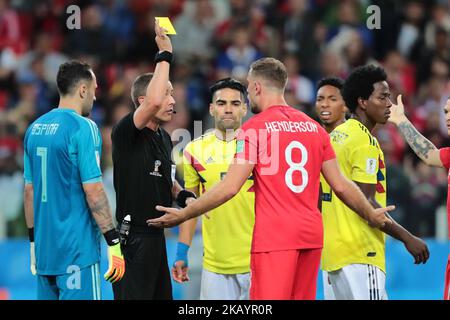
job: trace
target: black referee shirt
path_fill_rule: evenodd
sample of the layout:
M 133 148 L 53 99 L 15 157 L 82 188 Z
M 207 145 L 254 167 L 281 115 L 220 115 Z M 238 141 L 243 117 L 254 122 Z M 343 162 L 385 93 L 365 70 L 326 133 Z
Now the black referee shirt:
M 146 127 L 140 130 L 135 127 L 133 119 L 134 111 L 126 116 L 112 129 L 112 156 L 114 168 L 114 185 L 116 193 L 116 219 L 120 223 L 127 214 L 131 214 L 131 233 L 162 233 L 163 229 L 148 227 L 146 223 L 147 219 L 159 217 L 163 214 L 155 209 L 155 205 L 172 206 L 172 163 L 171 158 L 172 144 L 169 134 L 161 128 L 156 132 Z

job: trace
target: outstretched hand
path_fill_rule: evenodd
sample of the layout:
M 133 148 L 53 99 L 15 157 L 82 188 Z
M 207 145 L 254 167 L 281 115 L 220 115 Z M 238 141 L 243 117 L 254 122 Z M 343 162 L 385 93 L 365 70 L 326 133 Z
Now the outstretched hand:
M 159 206 L 159 205 L 155 207 L 159 211 L 165 212 L 166 213 L 162 216 L 158 218 L 154 219 L 150 219 L 146 221 L 149 227 L 150 226 L 162 228 L 167 228 L 175 226 L 180 224 L 186 220 L 187 220 L 185 216 L 181 210 L 174 208 Z

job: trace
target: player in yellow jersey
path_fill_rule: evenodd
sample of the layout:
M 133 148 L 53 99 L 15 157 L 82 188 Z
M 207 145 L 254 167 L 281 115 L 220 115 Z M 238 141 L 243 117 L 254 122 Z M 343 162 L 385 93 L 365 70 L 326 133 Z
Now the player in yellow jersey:
M 250 280 L 250 251 L 254 221 L 254 202 L 253 181 L 250 176 L 239 192 L 234 198 L 208 213 L 209 218 L 202 219 L 202 231 L 204 247 L 203 266 L 200 299 L 205 300 L 215 300 L 220 299 L 229 300 L 248 299 Z M 219 81 L 210 88 L 212 99 L 210 106 L 210 113 L 215 119 L 215 130 L 189 143 L 184 150 L 183 164 L 184 172 L 185 188 L 199 195 L 223 179 L 235 154 L 236 146 L 235 131 L 241 126 L 242 120 L 248 110 L 245 102 L 246 90 L 241 83 L 233 79 L 228 78 Z M 181 225 L 176 259 L 172 272 L 175 281 L 179 282 L 188 281 L 188 269 L 187 250 L 190 246 L 198 219 L 191 219 Z
M 360 299 L 369 300 L 388 299 L 385 287 L 385 233 L 403 242 L 406 248 L 414 258 L 416 264 L 425 263 L 430 255 L 425 242 L 411 234 L 396 222 L 379 229 L 371 227 L 334 195 L 327 183 L 322 183 L 322 207 L 324 226 L 324 247 L 322 253 L 322 269 L 328 273 L 328 282 L 332 289 L 332 294 L 324 297 L 330 299 Z M 342 92 L 345 104 L 351 113 L 350 119 L 339 125 L 330 133 L 331 141 L 343 174 L 354 181 L 360 188 L 374 207 L 386 206 L 386 174 L 384 156 L 377 140 L 371 133 L 376 124 L 385 124 L 389 117 L 391 104 L 389 86 L 386 81 L 387 77 L 383 69 L 375 66 L 365 66 L 354 69 L 345 83 Z
M 348 109 L 346 106 L 341 93 L 344 83 L 342 79 L 334 77 L 328 77 L 320 80 L 317 85 L 316 108 L 316 112 L 325 130 L 330 133 L 339 125 L 345 122 L 345 116 Z
M 315 108 L 320 121 L 325 130 L 330 134 L 336 127 L 345 122 L 348 109 L 346 106 L 341 93 L 344 83 L 342 79 L 334 77 L 328 77 L 320 80 L 317 85 L 317 91 Z M 327 300 L 334 300 L 335 296 L 327 272 L 322 270 L 324 297 Z M 330 188 L 323 176 L 321 174 L 320 179 L 320 185 L 319 208 L 322 212 L 322 199 L 327 202 L 327 198 L 331 193 Z M 322 188 L 326 189 L 325 196 Z

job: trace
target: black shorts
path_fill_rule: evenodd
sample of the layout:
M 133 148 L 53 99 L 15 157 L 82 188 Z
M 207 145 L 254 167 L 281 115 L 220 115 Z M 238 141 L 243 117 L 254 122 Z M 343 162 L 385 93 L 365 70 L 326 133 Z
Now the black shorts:
M 165 238 L 164 234 L 146 235 L 132 235 L 130 234 L 126 245 L 121 247 L 125 260 L 125 274 L 121 280 L 113 284 L 114 300 L 172 300 L 172 288 L 167 259 Z

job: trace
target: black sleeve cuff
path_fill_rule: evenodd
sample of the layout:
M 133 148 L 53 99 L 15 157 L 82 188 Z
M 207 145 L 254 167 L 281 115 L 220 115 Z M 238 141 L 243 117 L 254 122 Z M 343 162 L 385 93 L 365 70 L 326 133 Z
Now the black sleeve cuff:
M 181 208 L 185 208 L 186 206 L 186 199 L 191 197 L 196 199 L 197 198 L 195 194 L 193 192 L 183 189 L 178 194 L 176 200 L 177 205 L 181 207 Z
M 164 61 L 168 62 L 170 65 L 173 61 L 173 55 L 171 52 L 167 51 L 164 51 L 156 53 L 154 60 L 155 64 L 160 63 L 158 62 Z
M 109 247 L 117 244 L 121 242 L 120 241 L 119 233 L 116 229 L 112 229 L 103 234 L 103 235 Z
M 32 242 L 34 242 L 34 227 L 32 228 L 28 228 L 29 241 Z

